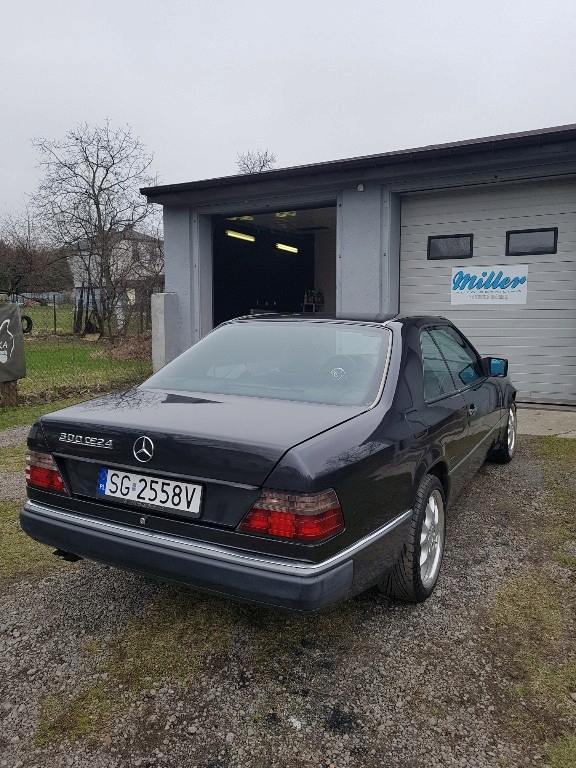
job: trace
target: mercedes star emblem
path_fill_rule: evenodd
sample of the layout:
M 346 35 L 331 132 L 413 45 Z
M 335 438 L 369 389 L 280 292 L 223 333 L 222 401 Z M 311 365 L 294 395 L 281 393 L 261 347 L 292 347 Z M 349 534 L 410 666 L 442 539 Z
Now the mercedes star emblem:
M 147 462 L 152 458 L 154 450 L 154 445 L 151 439 L 145 436 L 141 436 L 134 442 L 133 449 L 133 454 L 138 461 L 143 463 Z

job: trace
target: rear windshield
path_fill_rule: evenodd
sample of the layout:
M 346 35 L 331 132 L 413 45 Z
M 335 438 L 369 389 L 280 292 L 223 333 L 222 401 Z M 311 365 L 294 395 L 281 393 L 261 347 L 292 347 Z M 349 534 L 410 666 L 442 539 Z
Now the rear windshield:
M 387 329 L 340 323 L 261 321 L 245 321 L 222 326 L 205 337 L 141 385 L 148 388 L 199 393 L 222 394 L 290 400 L 336 405 L 370 405 L 376 398 L 382 381 L 391 334 Z

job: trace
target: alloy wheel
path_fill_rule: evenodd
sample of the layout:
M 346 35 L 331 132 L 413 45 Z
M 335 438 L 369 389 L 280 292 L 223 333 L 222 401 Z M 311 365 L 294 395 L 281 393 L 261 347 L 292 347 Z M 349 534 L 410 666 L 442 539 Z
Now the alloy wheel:
M 443 499 L 441 493 L 435 489 L 429 496 L 425 511 L 420 537 L 420 575 L 423 586 L 427 588 L 435 582 L 441 565 L 444 543 L 445 516 Z

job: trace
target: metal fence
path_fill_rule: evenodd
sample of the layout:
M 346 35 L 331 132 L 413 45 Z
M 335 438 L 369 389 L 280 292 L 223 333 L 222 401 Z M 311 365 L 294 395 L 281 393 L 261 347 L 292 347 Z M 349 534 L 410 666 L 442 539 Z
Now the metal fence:
M 112 342 L 97 333 L 74 333 L 78 327 L 79 309 L 73 295 L 55 292 L 14 296 L 20 306 L 23 328 L 27 377 L 17 383 L 18 404 L 26 404 L 41 401 L 50 401 L 69 396 L 92 396 L 102 392 L 121 389 L 142 381 L 151 373 L 151 334 L 149 328 L 149 317 L 134 313 L 125 334 Z M 94 330 L 90 326 L 86 327 L 84 308 L 81 309 L 82 330 Z M 14 403 L 5 401 L 0 404 L 6 406 Z
M 20 306 L 24 333 L 34 333 L 38 335 L 63 335 L 73 333 L 79 335 L 101 331 L 98 315 L 87 294 L 68 292 L 49 291 L 40 293 L 9 294 L 11 300 Z M 122 315 L 127 323 L 121 335 L 127 336 L 145 333 L 151 331 L 151 292 L 145 291 L 136 294 L 135 299 L 128 307 L 124 306 L 118 309 L 118 315 Z

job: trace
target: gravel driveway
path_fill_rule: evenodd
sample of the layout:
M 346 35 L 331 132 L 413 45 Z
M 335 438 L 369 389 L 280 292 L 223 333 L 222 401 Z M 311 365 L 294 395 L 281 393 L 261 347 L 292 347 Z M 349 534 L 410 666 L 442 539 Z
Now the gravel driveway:
M 36 575 L 0 581 L 0 766 L 14 768 L 81 766 L 134 766 L 287 768 L 360 766 L 370 768 L 485 768 L 522 768 L 543 763 L 535 747 L 511 740 L 508 718 L 513 672 L 495 650 L 494 633 L 487 610 L 503 581 L 522 570 L 534 555 L 526 523 L 545 506 L 540 465 L 533 438 L 521 437 L 517 458 L 508 466 L 485 465 L 466 493 L 450 508 L 444 566 L 435 595 L 419 607 L 391 602 L 373 590 L 318 617 L 298 617 L 205 596 L 88 562 L 60 565 Z M 13 495 L 23 476 L 2 478 L 0 493 Z

